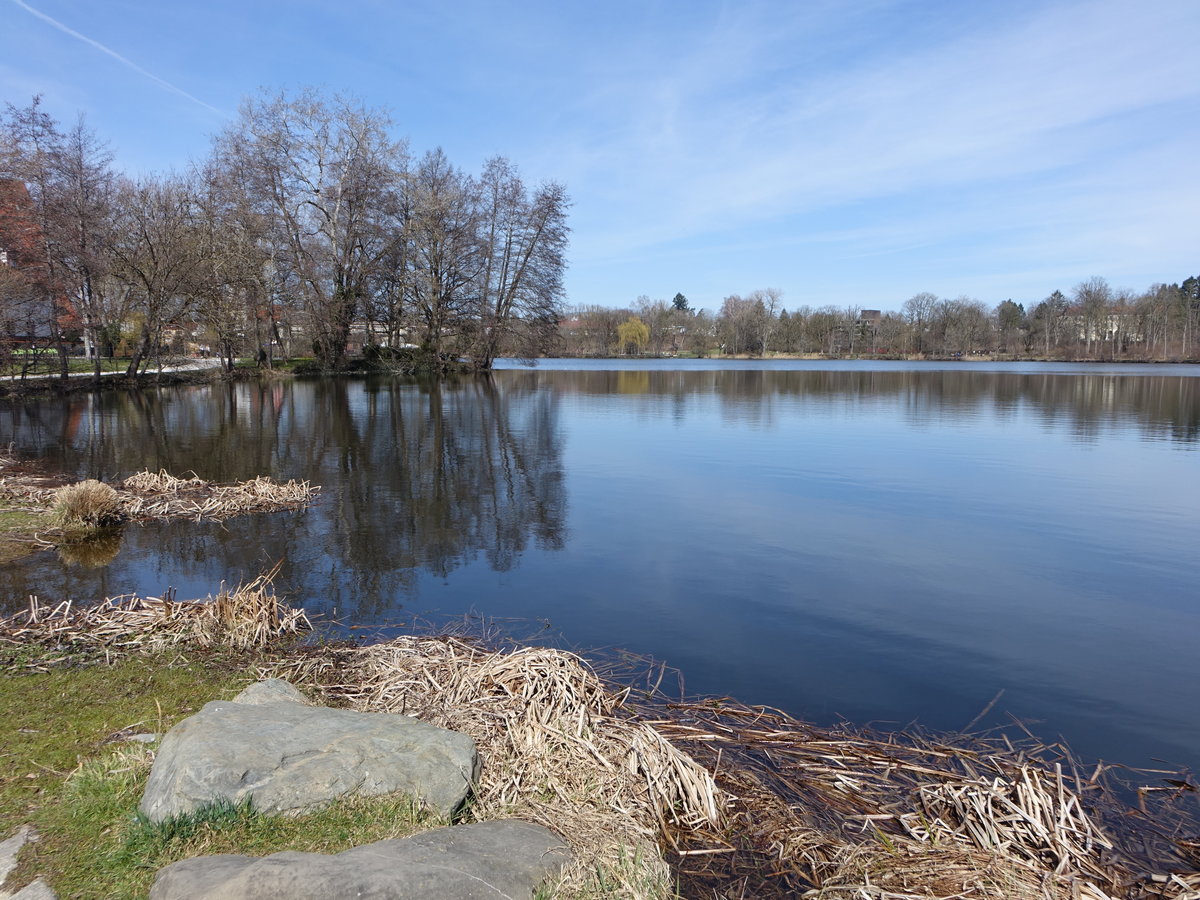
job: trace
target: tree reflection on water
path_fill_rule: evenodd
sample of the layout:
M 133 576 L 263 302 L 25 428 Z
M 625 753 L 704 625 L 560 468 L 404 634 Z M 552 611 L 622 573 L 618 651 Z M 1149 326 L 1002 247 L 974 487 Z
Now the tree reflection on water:
M 245 383 L 167 391 L 67 398 L 59 404 L 9 404 L 7 417 L 12 436 L 23 456 L 40 456 L 48 467 L 114 481 L 142 468 L 195 473 L 208 480 L 229 481 L 258 474 L 307 479 L 326 488 L 323 496 L 310 510 L 220 523 L 159 523 L 126 535 L 141 545 L 150 531 L 157 555 L 183 575 L 220 559 L 229 578 L 253 573 L 283 559 L 278 583 L 342 614 L 373 615 L 387 611 L 393 594 L 409 594 L 421 572 L 443 577 L 482 554 L 494 571 L 510 570 L 529 546 L 554 551 L 564 544 L 566 500 L 556 393 L 519 379 L 504 385 L 486 377 L 433 383 L 327 380 L 293 383 Z M 6 600 L 21 598 L 31 589 L 48 596 L 56 583 L 76 595 L 101 585 L 83 571 L 56 577 L 52 561 L 41 559 L 17 567 Z

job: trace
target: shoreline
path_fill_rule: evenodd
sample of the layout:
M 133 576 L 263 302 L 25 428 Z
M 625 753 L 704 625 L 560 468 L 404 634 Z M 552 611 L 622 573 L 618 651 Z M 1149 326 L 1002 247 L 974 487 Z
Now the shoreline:
M 1048 746 L 1016 731 L 936 736 L 911 729 L 886 735 L 848 724 L 821 728 L 772 710 L 725 699 L 675 698 L 661 689 L 665 669 L 641 662 L 614 668 L 578 654 L 477 635 L 411 634 L 370 644 L 330 640 L 298 645 L 295 635 L 308 624 L 301 611 L 276 601 L 266 576 L 212 601 L 120 597 L 86 609 L 37 603 L 0 621 L 0 655 L 9 731 L 24 742 L 23 711 L 91 693 L 98 705 L 123 709 L 133 697 L 102 675 L 128 665 L 139 677 L 166 682 L 181 667 L 200 689 L 226 691 L 267 674 L 286 678 L 332 706 L 412 714 L 472 732 L 499 762 L 481 789 L 476 814 L 490 817 L 517 809 L 552 828 L 576 821 L 575 849 L 593 871 L 601 857 L 611 878 L 628 852 L 641 861 L 627 876 L 643 886 L 620 895 L 652 898 L 733 891 L 742 896 L 858 898 L 867 884 L 893 883 L 915 897 L 939 897 L 933 875 L 995 886 L 980 897 L 1037 896 L 1028 885 L 1052 883 L 1059 898 L 1085 884 L 1092 900 L 1118 896 L 1173 898 L 1200 889 L 1200 813 L 1196 785 L 1189 773 L 1132 772 L 1118 765 L 1084 766 L 1060 745 Z M 210 504 L 220 486 L 144 472 L 123 484 L 124 501 L 152 517 L 252 512 L 255 506 Z M 665 748 L 670 765 L 610 785 L 620 799 L 596 797 L 594 787 L 632 765 L 625 727 L 649 728 L 637 746 Z M 45 800 L 31 799 L 34 824 L 55 829 L 74 777 L 69 767 L 40 782 Z M 23 495 L 7 465 L 0 486 L 45 511 L 56 493 L 51 476 L 27 471 Z M 171 721 L 207 698 L 188 693 L 158 703 L 158 719 Z M 85 734 L 79 756 L 103 766 L 110 732 Z M 544 736 L 524 745 L 532 696 L 546 706 Z M 47 835 L 48 846 L 82 840 L 70 830 Z M 82 712 L 71 708 L 56 717 L 73 733 Z M 637 815 L 612 832 L 613 805 Z M 569 749 L 569 773 L 543 767 Z M 1 782 L 16 791 L 27 776 L 12 770 Z M 495 693 L 500 672 L 517 672 L 511 687 Z M 198 676 L 197 665 L 222 678 L 222 688 Z M 553 896 L 595 896 L 577 885 Z M 688 805 L 692 796 L 706 797 L 701 815 Z M 130 771 L 147 772 L 145 750 Z M 655 792 L 656 785 L 674 785 L 663 801 Z M 513 661 L 536 658 L 532 671 Z M 124 833 L 115 821 L 104 826 L 118 836 Z M 463 672 L 482 673 L 464 684 Z
M 0 376 L 0 396 L 58 395 L 86 391 L 135 390 L 182 384 L 204 384 L 226 381 L 385 375 L 455 378 L 473 374 L 486 374 L 496 369 L 477 369 L 466 365 L 436 369 L 353 358 L 342 368 L 331 370 L 317 368 L 305 357 L 269 368 L 247 365 L 228 371 L 209 360 L 172 364 L 159 371 L 146 371 L 132 376 L 120 371 L 102 373 L 98 383 L 92 373 L 76 372 L 64 381 L 59 374 L 42 374 L 23 376 Z M 987 364 L 1142 365 L 1200 365 L 1200 359 L 1154 359 L 1024 356 L 985 354 L 960 356 L 872 354 L 838 355 L 773 353 L 763 355 L 731 354 L 672 354 L 543 355 L 527 361 L 534 364 L 541 360 L 618 361 L 628 362 L 645 361 L 767 362 L 778 361 L 835 362 L 875 362 Z M 512 360 L 526 361 L 518 357 L 503 357 Z
M 405 635 L 380 643 L 296 642 L 303 614 L 276 601 L 263 580 L 225 595 L 216 602 L 122 598 L 91 610 L 41 607 L 0 620 L 0 660 L 8 720 L 55 683 L 57 696 L 69 698 L 72 682 L 91 685 L 107 671 L 138 670 L 149 683 L 204 669 L 206 684 L 159 705 L 157 732 L 207 699 L 216 699 L 262 677 L 283 677 L 326 705 L 374 712 L 400 712 L 472 735 L 485 759 L 485 772 L 466 822 L 516 816 L 557 829 L 584 863 L 551 897 L 596 897 L 588 873 L 619 871 L 624 853 L 640 860 L 618 897 L 721 896 L 859 898 L 868 887 L 904 889 L 906 897 L 942 898 L 947 884 L 983 886 L 980 897 L 1184 898 L 1199 887 L 1196 798 L 1170 786 L 1142 789 L 1140 810 L 1123 805 L 1112 789 L 1117 766 L 1084 769 L 1062 749 L 1011 735 L 877 734 L 850 726 L 819 728 L 780 713 L 727 700 L 680 700 L 660 692 L 662 671 L 638 666 L 612 670 L 573 653 L 462 635 Z M 44 836 L 13 878 L 73 879 L 58 864 L 116 850 L 126 831 L 115 821 L 101 845 L 61 849 L 80 836 L 63 833 L 57 808 L 76 775 L 59 771 L 26 815 Z M 143 746 L 109 764 L 112 721 L 82 738 L 92 752 L 76 771 L 128 767 L 143 780 L 153 754 Z M 612 780 L 638 754 L 626 733 L 651 735 L 670 749 L 669 764 Z M 127 705 L 128 697 L 105 697 L 103 687 L 92 705 Z M 155 862 L 197 852 L 184 841 Z M 221 624 L 208 615 L 218 605 L 234 614 Z M 3 783 L 21 789 L 14 771 Z

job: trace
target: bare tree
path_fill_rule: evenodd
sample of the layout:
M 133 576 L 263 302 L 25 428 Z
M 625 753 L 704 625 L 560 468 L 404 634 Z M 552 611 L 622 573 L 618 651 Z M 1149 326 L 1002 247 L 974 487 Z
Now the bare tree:
M 54 244 L 63 282 L 69 284 L 81 324 L 86 354 L 93 359 L 93 378 L 98 379 L 101 371 L 100 352 L 103 332 L 114 323 L 114 311 L 109 305 L 106 289 L 109 259 L 106 249 L 111 237 L 115 183 L 115 176 L 111 168 L 112 156 L 107 146 L 88 128 L 82 116 L 63 137 L 57 158 L 59 171 L 50 216 L 57 238 Z
M 383 114 L 344 97 L 325 98 L 310 88 L 290 97 L 285 94 L 244 103 L 238 120 L 216 139 L 215 157 L 235 177 L 249 200 L 270 221 L 272 250 L 280 257 L 277 271 L 287 275 L 303 302 L 316 353 L 324 363 L 336 367 L 343 360 L 352 323 L 363 304 L 371 278 L 389 246 L 386 216 L 405 155 L 405 145 L 388 136 L 389 119 Z
M 1081 334 L 1086 346 L 1086 352 L 1090 357 L 1094 341 L 1108 338 L 1109 325 L 1108 321 L 1109 307 L 1113 298 L 1113 293 L 1106 280 L 1099 277 L 1093 277 L 1076 285 L 1072 293 L 1073 299 L 1078 309 Z
M 522 355 L 535 356 L 557 328 L 563 294 L 563 275 L 568 232 L 565 215 L 570 202 L 562 185 L 549 181 L 530 193 L 509 161 L 501 156 L 487 162 L 478 184 L 479 226 L 482 256 L 477 294 L 473 355 L 477 368 L 490 369 L 504 339 L 513 334 L 515 325 L 520 322 L 526 335 L 534 339 Z
M 478 238 L 478 205 L 473 181 L 449 162 L 441 148 L 426 153 L 417 168 L 412 186 L 414 213 L 410 231 L 413 248 L 413 283 L 415 307 L 423 329 L 423 346 L 435 356 L 443 353 L 447 337 L 461 337 L 463 322 L 476 297 L 477 281 L 484 268 L 482 247 Z
M 211 162 L 199 175 L 196 194 L 197 233 L 202 245 L 202 267 L 197 277 L 195 310 L 200 322 L 207 327 L 226 370 L 232 371 L 236 359 L 252 344 L 262 362 L 271 362 L 269 349 L 275 343 L 277 322 L 272 298 L 272 264 L 266 218 L 253 208 L 224 169 Z
M 924 353 L 928 348 L 928 341 L 927 332 L 931 328 L 939 298 L 934 294 L 927 292 L 921 292 L 906 300 L 902 307 L 902 314 L 909 327 L 910 343 L 910 351 L 914 353 Z
M 759 329 L 758 338 L 761 354 L 766 351 L 772 335 L 777 325 L 777 317 L 780 309 L 783 292 L 777 288 L 756 289 L 749 295 L 748 299 L 757 304 L 761 305 L 761 310 L 756 309 L 756 323 Z
M 114 276 L 124 283 L 129 292 L 138 323 L 127 374 L 136 375 L 145 360 L 159 353 L 165 326 L 182 324 L 196 294 L 202 288 L 205 271 L 205 247 L 198 225 L 193 186 L 178 176 L 121 182 L 118 192 L 117 211 L 110 248 Z

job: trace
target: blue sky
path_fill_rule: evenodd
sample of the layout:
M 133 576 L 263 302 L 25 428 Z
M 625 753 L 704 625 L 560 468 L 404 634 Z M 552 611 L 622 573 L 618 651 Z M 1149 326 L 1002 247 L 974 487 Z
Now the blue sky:
M 641 294 L 663 299 L 683 291 L 695 305 L 716 309 L 724 296 L 770 286 L 784 290 L 784 306 L 837 304 L 895 309 L 918 291 L 1032 303 L 1095 275 L 1135 291 L 1200 272 L 1200 71 L 1193 51 L 1200 34 L 1200 2 L 1193 0 L 907 2 L 903 0 L 559 2 L 252 0 L 0 0 L 0 100 L 21 105 L 40 92 L 49 111 L 66 124 L 82 111 L 128 172 L 183 169 L 234 116 L 241 98 L 259 90 L 318 85 L 387 108 L 416 153 L 441 145 L 457 165 L 474 172 L 489 155 L 506 154 L 531 182 L 548 177 L 565 182 L 573 201 L 569 302 L 628 306 Z

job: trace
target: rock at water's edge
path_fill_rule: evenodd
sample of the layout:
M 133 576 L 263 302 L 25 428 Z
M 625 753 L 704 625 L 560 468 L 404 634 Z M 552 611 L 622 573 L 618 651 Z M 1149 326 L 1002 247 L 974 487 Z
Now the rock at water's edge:
M 219 800 L 238 803 L 250 797 L 256 810 L 267 812 L 304 811 L 345 795 L 378 795 L 400 791 L 413 796 L 446 817 L 462 803 L 479 774 L 479 758 L 473 741 L 465 735 L 435 727 L 406 716 L 307 706 L 294 702 L 268 702 L 257 705 L 214 700 L 170 730 L 161 742 L 139 809 L 155 823 Z
M 274 702 L 294 702 L 303 705 L 310 705 L 308 699 L 294 686 L 285 680 L 277 678 L 269 678 L 250 685 L 233 698 L 233 702 L 251 705 L 258 705 Z
M 357 847 L 336 855 L 284 852 L 261 858 L 231 855 L 200 857 L 176 862 L 160 870 L 150 891 L 150 900 L 339 900 L 343 898 L 388 898 L 392 900 L 467 900 L 471 898 L 530 898 L 539 885 L 560 871 L 571 856 L 564 842 L 546 828 L 514 819 L 435 829 L 406 839 L 387 840 Z

